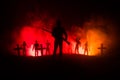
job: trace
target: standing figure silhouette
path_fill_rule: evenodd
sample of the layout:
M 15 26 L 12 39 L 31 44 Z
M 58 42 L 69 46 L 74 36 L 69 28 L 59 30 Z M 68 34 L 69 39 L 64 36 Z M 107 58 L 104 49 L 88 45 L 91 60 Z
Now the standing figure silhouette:
M 88 55 L 88 42 L 85 43 L 84 55 Z
M 53 56 L 57 55 L 56 54 L 57 49 L 59 46 L 59 55 L 62 56 L 62 52 L 63 44 L 63 39 L 66 40 L 67 40 L 67 34 L 65 30 L 61 25 L 61 21 L 59 19 L 58 21 L 57 19 L 56 24 L 52 31 L 52 36 L 55 38 L 54 43 L 54 49 Z
M 36 40 L 33 46 L 33 49 L 35 49 L 35 56 L 38 56 L 39 45 L 37 40 Z
M 79 54 L 79 48 L 81 45 L 80 38 L 78 36 L 76 39 L 75 52 L 75 54 Z

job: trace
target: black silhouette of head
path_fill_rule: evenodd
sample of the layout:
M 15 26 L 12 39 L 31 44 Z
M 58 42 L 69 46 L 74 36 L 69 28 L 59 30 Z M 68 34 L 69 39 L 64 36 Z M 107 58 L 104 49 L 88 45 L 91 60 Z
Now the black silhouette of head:
M 61 27 L 61 23 L 60 19 L 57 19 L 56 23 L 57 27 Z

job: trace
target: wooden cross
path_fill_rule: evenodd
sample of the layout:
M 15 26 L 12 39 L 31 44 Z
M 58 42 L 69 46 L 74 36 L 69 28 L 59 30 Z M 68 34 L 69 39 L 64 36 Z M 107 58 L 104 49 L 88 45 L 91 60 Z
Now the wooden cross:
M 101 43 L 101 47 L 97 48 L 101 50 L 101 55 L 103 55 L 103 50 L 107 48 L 102 46 L 104 45 L 102 44 Z
M 37 49 L 41 51 L 41 56 L 43 56 L 43 50 L 47 48 L 43 48 L 43 46 L 44 45 L 40 44 L 40 48 Z
M 18 56 L 20 56 L 20 50 L 22 49 L 17 43 L 17 47 L 13 49 L 17 51 Z

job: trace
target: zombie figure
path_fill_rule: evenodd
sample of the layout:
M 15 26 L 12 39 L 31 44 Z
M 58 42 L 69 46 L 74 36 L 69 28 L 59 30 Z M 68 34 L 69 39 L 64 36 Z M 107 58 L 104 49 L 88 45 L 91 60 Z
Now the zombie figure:
M 79 54 L 79 48 L 81 45 L 80 38 L 78 36 L 76 39 L 75 52 L 77 54 Z
M 39 45 L 37 40 L 36 40 L 33 46 L 33 49 L 35 49 L 35 56 L 38 56 Z
M 53 56 L 57 55 L 56 54 L 57 49 L 59 46 L 59 52 L 60 56 L 62 56 L 62 52 L 63 44 L 63 37 L 64 35 L 64 39 L 67 40 L 67 34 L 65 30 L 61 25 L 61 21 L 59 19 L 58 21 L 57 19 L 56 24 L 52 31 L 52 36 L 55 38 L 54 43 L 54 49 Z
M 84 52 L 84 56 L 85 54 L 88 55 L 88 42 L 86 42 L 85 45 Z

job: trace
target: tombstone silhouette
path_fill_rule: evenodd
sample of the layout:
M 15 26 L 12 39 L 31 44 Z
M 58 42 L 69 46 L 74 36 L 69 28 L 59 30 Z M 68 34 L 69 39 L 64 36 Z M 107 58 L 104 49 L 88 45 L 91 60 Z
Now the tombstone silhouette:
M 22 49 L 19 45 L 18 43 L 16 46 L 17 47 L 13 49 L 16 50 L 19 57 L 20 55 L 20 50 Z
M 50 41 L 49 43 L 47 39 L 46 46 L 46 55 L 50 54 Z
M 23 56 L 26 56 L 26 47 L 27 45 L 25 41 L 23 41 L 22 48 L 23 52 Z
M 100 47 L 98 49 L 102 50 L 101 51 L 101 55 L 105 54 L 103 52 L 103 50 L 107 48 L 103 46 L 103 42 Z
M 44 49 L 42 44 L 40 44 L 40 49 L 39 49 L 41 52 L 41 56 L 43 56 L 43 49 Z

